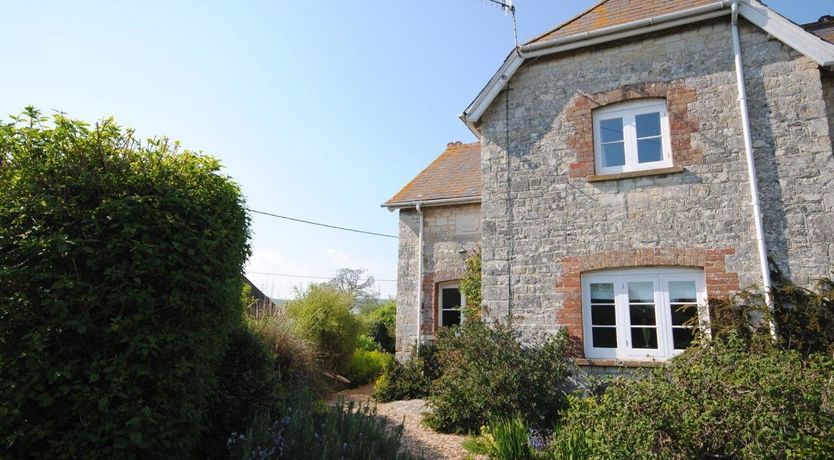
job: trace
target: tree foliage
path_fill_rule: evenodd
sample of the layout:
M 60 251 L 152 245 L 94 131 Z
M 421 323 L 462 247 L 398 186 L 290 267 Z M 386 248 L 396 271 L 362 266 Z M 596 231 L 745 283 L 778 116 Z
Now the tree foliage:
M 354 298 L 350 293 L 339 290 L 328 283 L 322 284 L 311 284 L 304 290 L 297 292 L 297 298 L 286 305 L 286 316 L 291 322 L 298 336 L 313 343 L 321 356 L 324 367 L 338 373 L 343 373 L 348 371 L 361 327 L 360 321 L 351 313 Z
M 241 268 L 249 252 L 248 219 L 238 186 L 221 174 L 218 160 L 181 149 L 165 138 L 139 141 L 109 118 L 93 126 L 55 114 L 50 122 L 30 107 L 23 114 L 0 126 L 0 395 L 0 458 L 185 458 L 198 440 L 215 380 L 213 368 L 222 356 L 227 333 L 240 319 Z

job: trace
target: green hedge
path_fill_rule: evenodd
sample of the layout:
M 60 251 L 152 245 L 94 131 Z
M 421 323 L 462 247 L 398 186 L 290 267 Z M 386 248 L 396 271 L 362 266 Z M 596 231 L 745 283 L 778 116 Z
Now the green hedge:
M 805 362 L 798 352 L 780 350 L 776 348 L 751 352 L 740 339 L 730 338 L 726 344 L 719 340 L 706 349 L 690 349 L 666 367 L 656 369 L 636 380 L 616 380 L 598 397 L 573 399 L 553 449 L 558 451 L 569 445 L 583 445 L 583 458 L 648 458 L 671 459 L 713 458 L 755 459 L 768 458 L 822 459 L 834 457 L 834 363 L 830 356 L 813 355 Z
M 50 122 L 30 108 L 21 116 L 0 126 L 0 351 L 0 449 L 4 458 L 186 458 L 194 448 L 205 420 L 207 400 L 215 385 L 214 366 L 221 359 L 228 330 L 240 321 L 241 268 L 249 252 L 248 219 L 238 187 L 220 173 L 218 160 L 181 150 L 164 138 L 141 143 L 110 119 L 92 126 L 57 115 Z

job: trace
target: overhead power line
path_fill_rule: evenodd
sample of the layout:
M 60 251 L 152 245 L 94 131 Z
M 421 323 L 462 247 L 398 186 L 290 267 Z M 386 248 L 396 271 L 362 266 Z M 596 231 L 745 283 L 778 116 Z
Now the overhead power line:
M 398 239 L 398 236 L 394 235 L 380 233 L 345 227 L 316 222 L 292 217 L 247 208 L 250 212 L 254 213 L 287 220 L 302 223 L 334 229 L 370 235 L 382 237 Z
M 249 271 L 248 274 L 259 275 L 273 276 L 280 277 L 299 278 L 308 279 L 325 279 L 329 280 L 335 277 L 319 276 L 311 276 L 291 274 L 276 273 L 264 272 L 255 272 Z M 390 279 L 380 279 L 372 278 L 376 282 L 395 282 L 398 280 Z M 358 280 L 361 282 L 367 281 L 369 278 Z

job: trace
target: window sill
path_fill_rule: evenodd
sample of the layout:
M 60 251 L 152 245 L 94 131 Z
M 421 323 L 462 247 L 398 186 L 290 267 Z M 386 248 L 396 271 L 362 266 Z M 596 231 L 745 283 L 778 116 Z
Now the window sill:
M 595 359 L 575 358 L 574 362 L 579 366 L 606 367 L 640 368 L 653 368 L 662 367 L 668 363 L 664 361 L 628 361 L 613 359 Z
M 671 167 L 638 171 L 634 171 L 612 174 L 592 175 L 587 178 L 587 182 L 598 182 L 618 180 L 639 177 L 670 174 L 679 173 L 684 171 L 684 167 L 680 166 L 675 166 Z

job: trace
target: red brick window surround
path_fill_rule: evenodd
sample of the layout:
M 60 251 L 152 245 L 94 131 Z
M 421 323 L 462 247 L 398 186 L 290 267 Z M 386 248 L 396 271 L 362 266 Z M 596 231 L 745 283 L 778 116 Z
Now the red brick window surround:
M 421 330 L 423 334 L 432 334 L 436 332 L 439 326 L 438 316 L 439 298 L 439 286 L 445 283 L 463 280 L 466 271 L 462 270 L 445 270 L 427 273 L 423 275 L 422 285 L 424 302 L 423 317 L 423 322 Z
M 595 174 L 593 113 L 595 109 L 619 103 L 644 99 L 665 99 L 667 104 L 673 161 L 674 166 L 683 166 L 699 164 L 703 161 L 703 153 L 701 149 L 692 146 L 691 135 L 699 130 L 699 121 L 689 114 L 688 105 L 697 99 L 696 89 L 687 86 L 683 80 L 675 80 L 670 82 L 651 82 L 632 84 L 606 91 L 592 94 L 583 93 L 575 96 L 566 111 L 565 119 L 574 125 L 574 133 L 567 138 L 568 147 L 576 151 L 576 161 L 570 164 L 569 177 L 574 178 L 589 178 Z
M 562 259 L 563 274 L 556 282 L 556 290 L 563 295 L 563 305 L 556 315 L 557 322 L 565 328 L 575 344 L 583 344 L 583 315 L 581 277 L 584 272 L 607 269 L 666 266 L 671 267 L 703 268 L 708 298 L 728 298 L 731 293 L 740 290 L 738 274 L 726 271 L 725 257 L 735 253 L 733 248 L 711 249 L 658 248 L 642 248 L 602 252 L 583 256 L 566 257 Z M 575 350 L 579 357 L 584 357 L 584 352 L 581 346 Z

